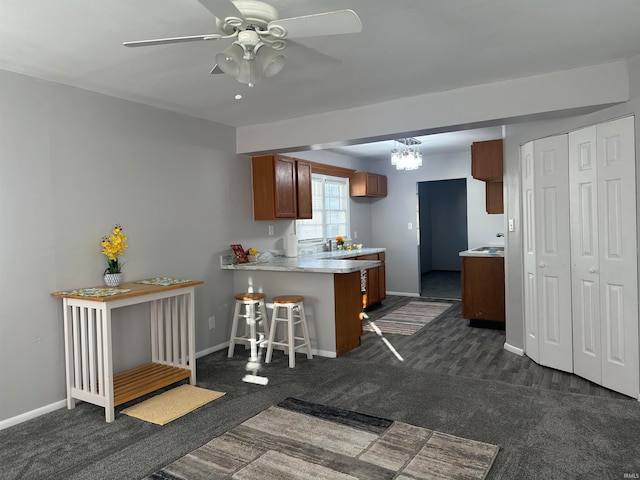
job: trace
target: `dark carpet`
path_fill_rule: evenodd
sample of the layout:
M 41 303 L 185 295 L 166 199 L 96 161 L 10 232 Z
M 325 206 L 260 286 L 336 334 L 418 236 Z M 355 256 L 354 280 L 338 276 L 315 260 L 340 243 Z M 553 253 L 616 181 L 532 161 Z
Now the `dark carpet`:
M 575 377 L 538 366 L 526 358 L 503 351 L 504 331 L 471 328 L 453 311 L 435 320 L 413 336 L 391 335 L 386 340 L 405 356 L 400 361 L 373 332 L 363 336 L 363 345 L 346 356 L 335 359 L 298 355 L 295 369 L 289 369 L 282 351 L 274 352 L 273 362 L 261 368 L 260 374 L 269 378 L 267 387 L 243 382 L 249 354 L 239 346 L 230 360 L 222 350 L 197 360 L 198 386 L 228 393 L 224 397 L 162 427 L 122 415 L 120 411 L 132 403 L 117 407 L 115 423 L 106 424 L 102 408 L 80 402 L 74 410 L 61 409 L 0 432 L 0 479 L 137 479 L 146 477 L 288 397 L 397 421 L 501 447 L 487 479 L 610 479 L 635 478 L 640 472 L 640 403 L 596 386 L 582 389 Z M 397 298 L 388 298 L 378 312 L 402 302 Z

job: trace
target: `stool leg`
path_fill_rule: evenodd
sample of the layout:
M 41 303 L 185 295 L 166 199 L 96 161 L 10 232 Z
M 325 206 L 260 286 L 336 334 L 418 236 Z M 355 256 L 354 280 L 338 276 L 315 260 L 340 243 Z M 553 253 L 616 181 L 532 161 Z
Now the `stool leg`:
M 306 346 L 308 360 L 313 358 L 311 349 L 310 344 L 310 339 L 306 320 L 306 316 L 303 304 L 300 304 L 298 308 L 299 308 L 302 325 L 303 335 Z
M 278 308 L 278 304 L 274 304 L 271 323 L 270 327 L 268 344 L 265 359 L 265 363 L 270 363 L 272 357 L 273 345 L 276 328 L 276 321 Z
M 255 362 L 258 358 L 257 353 L 256 326 L 256 318 L 255 303 L 249 303 L 246 307 L 246 315 L 247 313 L 246 321 L 249 328 L 250 359 L 251 362 Z
M 288 332 L 288 343 L 289 365 L 290 369 L 295 367 L 295 334 L 294 336 L 295 321 L 293 307 L 293 305 L 287 305 L 288 326 L 287 324 Z
M 237 334 L 238 319 L 240 312 L 241 304 L 237 301 L 235 305 L 233 320 L 232 323 L 232 329 L 230 338 L 230 342 L 228 350 L 228 357 L 230 358 L 234 355 L 235 342 L 235 338 Z
M 269 326 L 268 317 L 264 300 L 260 300 L 259 305 L 260 315 L 262 319 L 262 323 L 264 334 L 264 335 L 262 339 L 263 341 L 269 339 L 270 335 L 270 331 Z

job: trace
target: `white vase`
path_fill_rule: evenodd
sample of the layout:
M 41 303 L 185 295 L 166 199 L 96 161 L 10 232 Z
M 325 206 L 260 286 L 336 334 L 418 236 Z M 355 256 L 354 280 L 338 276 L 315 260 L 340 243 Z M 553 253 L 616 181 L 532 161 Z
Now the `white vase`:
M 258 256 L 256 255 L 248 255 L 248 261 L 251 262 L 257 262 L 258 260 Z
M 120 285 L 122 283 L 123 279 L 123 274 L 124 273 L 121 272 L 117 273 L 105 273 L 104 276 L 104 280 L 106 285 L 110 287 L 116 287 Z

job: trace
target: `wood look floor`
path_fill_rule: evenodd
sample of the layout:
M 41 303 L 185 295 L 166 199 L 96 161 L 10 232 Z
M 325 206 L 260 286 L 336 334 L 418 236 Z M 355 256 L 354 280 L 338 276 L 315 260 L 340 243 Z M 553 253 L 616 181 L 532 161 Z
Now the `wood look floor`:
M 449 310 L 415 334 L 410 336 L 386 333 L 382 337 L 373 332 L 364 332 L 361 346 L 348 353 L 348 357 L 374 363 L 380 362 L 447 375 L 454 375 L 496 381 L 537 388 L 623 399 L 631 398 L 604 388 L 575 375 L 540 366 L 527 357 L 514 354 L 504 350 L 505 333 L 503 329 L 471 327 L 468 320 L 461 318 L 461 302 L 450 297 L 446 300 L 427 296 L 416 297 L 388 296 L 382 303 L 367 310 L 368 320 L 374 320 L 411 301 L 445 301 L 453 305 Z

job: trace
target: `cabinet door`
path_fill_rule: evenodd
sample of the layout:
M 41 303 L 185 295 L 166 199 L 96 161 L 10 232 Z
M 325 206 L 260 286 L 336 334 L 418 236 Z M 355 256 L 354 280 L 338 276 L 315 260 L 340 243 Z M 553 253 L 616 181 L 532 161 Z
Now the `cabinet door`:
M 296 180 L 296 163 L 293 159 L 282 157 L 275 157 L 274 163 L 275 179 L 275 218 L 296 218 L 297 203 Z
M 296 161 L 296 178 L 297 200 L 297 219 L 312 219 L 312 178 L 311 165 L 308 163 L 300 161 Z
M 472 176 L 477 179 L 487 181 L 503 181 L 503 144 L 502 139 L 479 142 L 474 142 L 471 147 L 472 165 Z
M 503 188 L 503 182 L 486 182 L 486 212 L 489 214 L 500 214 L 504 213 Z
M 377 175 L 377 188 L 378 196 L 382 197 L 386 197 L 387 195 L 387 177 L 383 175 Z
M 504 322 L 505 318 L 504 279 L 504 257 L 462 257 L 462 317 L 468 319 L 490 320 Z
M 375 267 L 367 270 L 367 281 L 366 302 L 366 306 L 374 305 L 380 301 L 379 284 L 379 267 Z
M 366 173 L 366 194 L 376 196 L 378 195 L 378 175 L 370 173 Z

